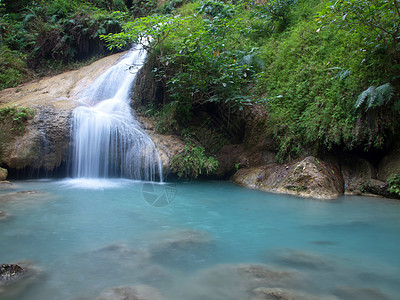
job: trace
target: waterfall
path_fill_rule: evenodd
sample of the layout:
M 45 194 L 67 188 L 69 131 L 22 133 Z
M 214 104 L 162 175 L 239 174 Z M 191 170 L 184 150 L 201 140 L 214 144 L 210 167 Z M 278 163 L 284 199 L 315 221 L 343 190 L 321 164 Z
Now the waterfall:
M 72 178 L 98 178 L 121 177 L 149 181 L 154 181 L 157 175 L 162 182 L 161 162 L 156 148 L 152 140 L 141 127 L 130 106 L 130 96 L 136 73 L 143 64 L 145 59 L 145 51 L 137 45 L 119 61 L 91 84 L 79 97 L 81 105 L 74 109 L 71 131 L 72 143 Z

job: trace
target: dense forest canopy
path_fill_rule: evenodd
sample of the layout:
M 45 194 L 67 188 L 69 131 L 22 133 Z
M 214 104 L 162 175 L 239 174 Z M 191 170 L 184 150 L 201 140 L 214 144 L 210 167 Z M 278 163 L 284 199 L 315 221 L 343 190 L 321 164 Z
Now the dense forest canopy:
M 228 133 L 236 134 L 232 128 L 239 127 L 248 106 L 260 106 L 265 113 L 265 136 L 271 138 L 277 151 L 277 160 L 281 162 L 295 158 L 306 151 L 318 154 L 335 149 L 354 151 L 384 151 L 399 137 L 400 85 L 400 2 L 396 0 L 343 0 L 332 2 L 317 0 L 226 1 L 206 0 L 171 0 L 167 1 L 145 0 L 124 1 L 120 0 L 57 0 L 53 1 L 33 0 L 6 1 L 0 0 L 0 89 L 12 86 L 31 77 L 68 68 L 72 64 L 120 49 L 127 49 L 132 42 L 142 43 L 149 53 L 148 63 L 153 71 L 153 78 L 164 91 L 157 101 L 143 103 L 142 110 L 156 119 L 158 131 L 177 131 L 192 137 L 197 134 L 190 130 L 199 111 L 213 109 L 219 112 L 217 117 Z M 223 137 L 216 127 L 214 139 L 223 144 L 229 137 Z M 212 153 L 219 146 L 214 144 L 206 150 Z

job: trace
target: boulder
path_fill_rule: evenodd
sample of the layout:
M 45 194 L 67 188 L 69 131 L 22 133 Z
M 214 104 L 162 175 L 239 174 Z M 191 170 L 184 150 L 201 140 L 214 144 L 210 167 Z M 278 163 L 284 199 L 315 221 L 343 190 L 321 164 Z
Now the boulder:
M 3 299 L 18 299 L 18 295 L 37 279 L 40 270 L 31 263 L 29 262 L 21 262 L 14 264 L 0 264 L 0 298 Z
M 103 291 L 95 300 L 160 300 L 164 299 L 158 290 L 152 287 L 145 285 L 132 286 L 134 287 L 126 286 L 122 286 L 109 288 Z
M 271 164 L 261 167 L 246 169 L 240 169 L 231 179 L 237 184 L 265 191 L 289 194 L 305 197 L 310 197 L 322 199 L 332 199 L 343 193 L 343 180 L 340 173 L 334 165 L 322 161 L 315 157 L 309 156 L 301 160 L 297 160 L 287 164 Z
M 184 150 L 185 144 L 179 136 L 173 135 L 167 135 L 148 132 L 156 147 L 159 153 L 162 164 L 163 174 L 166 175 L 171 172 L 171 168 L 172 158 L 176 155 L 180 154 Z
M 389 192 L 389 186 L 387 182 L 374 179 L 370 179 L 366 185 L 365 186 L 365 191 L 371 194 L 389 198 L 391 198 L 395 196 Z
M 2 264 L 0 267 L 0 285 L 6 285 L 16 281 L 17 280 L 22 277 L 26 274 L 26 270 L 17 264 Z
M 7 179 L 8 173 L 7 169 L 1 168 L 0 169 L 0 181 L 3 181 Z

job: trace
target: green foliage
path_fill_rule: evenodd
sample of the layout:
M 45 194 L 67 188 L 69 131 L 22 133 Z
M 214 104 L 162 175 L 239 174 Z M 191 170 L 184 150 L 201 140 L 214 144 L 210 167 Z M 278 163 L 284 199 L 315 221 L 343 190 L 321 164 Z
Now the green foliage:
M 171 103 L 166 105 L 160 110 L 155 113 L 153 118 L 156 132 L 163 133 L 172 133 L 177 131 L 178 127 L 176 115 L 176 105 L 173 104 L 175 103 Z
M 24 107 L 18 107 L 15 106 L 11 107 L 7 107 L 0 109 L 0 121 L 4 122 L 6 121 L 10 121 L 12 122 L 12 126 L 11 130 L 18 130 L 21 135 L 23 134 L 25 127 L 25 123 L 30 119 L 34 117 L 35 111 L 35 110 L 30 108 Z
M 372 108 L 380 107 L 387 104 L 394 96 L 395 90 L 389 83 L 380 86 L 376 88 L 372 86 L 365 90 L 359 95 L 355 104 L 355 108 L 358 109 L 364 107 L 365 111 L 366 111 Z
M 173 13 L 180 7 L 185 3 L 185 0 L 171 0 L 166 2 L 161 10 L 162 10 L 163 14 L 171 14 Z
M 25 56 L 21 52 L 17 51 L 10 50 L 7 46 L 0 46 L 0 90 L 6 88 L 15 86 L 20 83 L 26 78 L 28 73 L 26 64 L 24 60 Z
M 290 30 L 280 39 L 271 38 L 260 50 L 263 54 L 268 68 L 258 76 L 258 91 L 265 100 L 270 117 L 268 121 L 268 134 L 272 135 L 277 143 L 278 153 L 277 158 L 280 162 L 297 157 L 305 148 L 314 152 L 318 152 L 337 146 L 351 148 L 355 143 L 353 128 L 356 120 L 356 113 L 353 107 L 355 91 L 359 90 L 355 76 L 340 76 L 338 73 L 351 68 L 363 59 L 363 52 L 355 53 L 350 50 L 357 41 L 356 37 L 351 37 L 342 31 L 322 32 L 317 32 L 317 25 L 312 21 L 302 21 Z
M 247 96 L 247 86 L 256 72 L 263 68 L 263 64 L 258 55 L 257 48 L 234 49 L 237 41 L 243 39 L 248 30 L 239 17 L 240 6 L 218 1 L 202 1 L 195 15 L 186 17 L 178 16 L 153 15 L 137 19 L 124 25 L 123 32 L 101 37 L 108 42 L 110 48 L 123 47 L 132 42 L 141 43 L 147 51 L 156 57 L 159 64 L 154 70 L 155 76 L 163 85 L 168 93 L 168 100 L 176 103 L 178 113 L 179 123 L 183 123 L 190 118 L 190 110 L 197 105 L 202 105 L 208 102 L 227 103 L 235 110 L 251 104 L 251 100 Z
M 71 0 L 42 1 L 19 1 L 18 6 L 19 10 L 18 14 L 12 13 L 11 7 L 6 7 L 6 11 L 0 14 L 0 43 L 12 50 L 22 52 L 29 67 L 38 70 L 46 65 L 48 61 L 57 61 L 64 65 L 74 61 L 81 60 L 100 53 L 104 53 L 106 49 L 98 35 L 119 31 L 127 15 L 123 12 L 112 12 L 95 6 L 88 1 Z M 91 1 L 99 6 L 101 2 L 112 4 L 112 9 L 123 8 L 124 2 L 120 1 Z
M 172 163 L 171 168 L 172 172 L 177 174 L 179 178 L 191 178 L 195 179 L 202 175 L 210 175 L 215 173 L 218 166 L 218 162 L 215 158 L 211 156 L 207 157 L 205 153 L 205 149 L 201 146 L 196 146 L 192 143 L 188 142 L 185 146 L 182 152 L 172 158 Z
M 285 30 L 289 24 L 292 17 L 293 9 L 297 2 L 296 0 L 276 0 L 265 3 L 265 5 L 261 5 L 257 7 L 253 14 L 256 18 L 264 20 L 264 26 L 270 27 L 271 32 L 275 32 L 279 33 Z
M 389 191 L 394 194 L 398 196 L 400 196 L 400 174 L 393 174 L 388 180 L 389 187 Z
M 149 15 L 150 15 L 156 11 L 157 7 L 157 1 L 155 0 L 133 0 L 132 3 L 131 11 L 134 17 L 137 18 L 143 17 Z
M 186 19 L 175 16 L 153 15 L 135 19 L 133 22 L 128 22 L 123 25 L 122 32 L 115 34 L 102 35 L 101 38 L 105 40 L 109 45 L 109 49 L 119 48 L 123 48 L 132 43 L 141 44 L 148 52 L 153 53 L 157 47 L 161 47 L 161 53 L 164 40 L 171 35 L 171 36 L 186 23 Z
M 322 28 L 333 25 L 353 33 L 358 33 L 362 38 L 362 44 L 371 54 L 370 58 L 371 62 L 378 62 L 380 66 L 386 74 L 387 79 L 391 80 L 398 77 L 400 67 L 399 63 L 400 55 L 399 43 L 400 25 L 400 4 L 398 0 L 341 0 L 334 2 L 328 2 L 324 10 L 320 12 L 319 22 Z M 382 63 L 375 56 L 381 57 Z

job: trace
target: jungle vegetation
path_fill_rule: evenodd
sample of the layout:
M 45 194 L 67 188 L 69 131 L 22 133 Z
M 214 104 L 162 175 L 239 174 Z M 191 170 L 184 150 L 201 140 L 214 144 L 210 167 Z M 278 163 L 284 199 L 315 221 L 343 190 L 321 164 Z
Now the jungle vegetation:
M 330 2 L 326 0 L 225 0 L 171 0 L 167 1 L 147 0 L 97 0 L 87 1 L 75 0 L 35 1 L 23 0 L 8 2 L 0 0 L 0 88 L 9 87 L 49 69 L 59 69 L 100 54 L 127 49 L 132 42 L 143 44 L 149 54 L 148 62 L 151 66 L 153 79 L 163 90 L 157 101 L 145 103 L 141 110 L 154 117 L 159 131 L 181 132 L 192 128 L 190 145 L 206 148 L 207 155 L 217 151 L 224 143 L 240 140 L 242 123 L 249 107 L 260 107 L 265 113 L 265 137 L 273 139 L 277 153 L 276 160 L 282 162 L 295 158 L 305 152 L 319 154 L 334 150 L 363 152 L 384 151 L 399 138 L 400 86 L 400 2 L 396 0 L 342 0 Z

